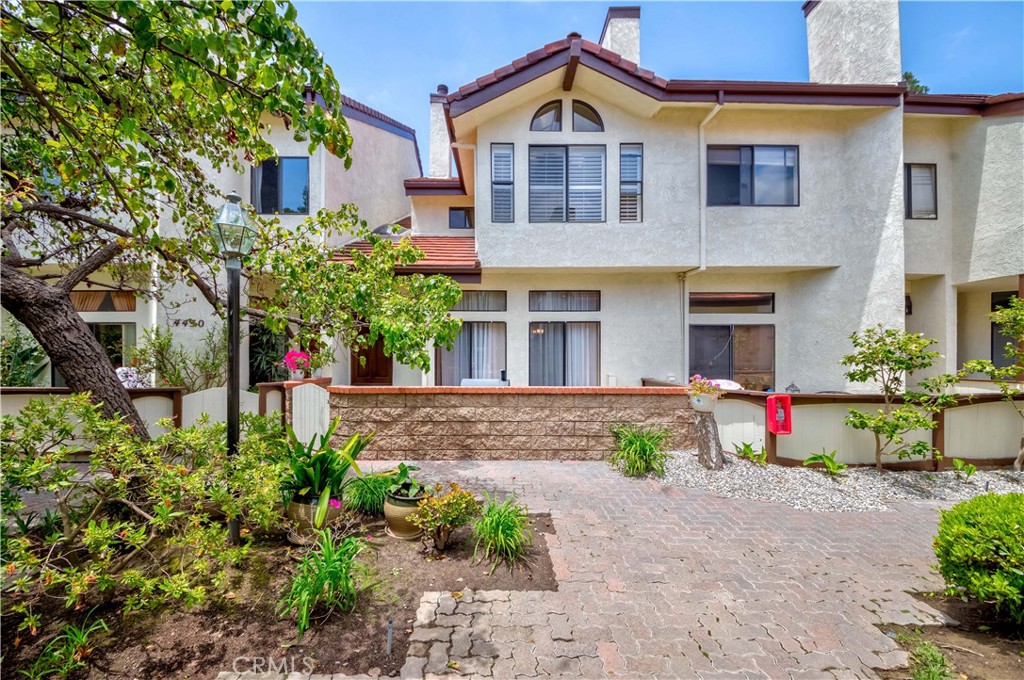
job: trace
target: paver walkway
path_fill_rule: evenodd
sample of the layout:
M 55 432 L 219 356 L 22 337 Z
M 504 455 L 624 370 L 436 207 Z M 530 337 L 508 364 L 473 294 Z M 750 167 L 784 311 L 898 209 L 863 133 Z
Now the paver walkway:
M 467 488 L 515 492 L 534 511 L 550 511 L 558 535 L 547 537 L 559 588 L 557 592 L 468 591 L 458 602 L 446 593 L 428 593 L 422 597 L 403 678 L 472 676 L 510 678 L 543 676 L 656 678 L 875 678 L 872 669 L 904 665 L 908 656 L 874 626 L 881 623 L 938 624 L 943 616 L 904 592 L 939 590 L 941 581 L 930 568 L 937 505 L 907 502 L 894 512 L 812 513 L 777 504 L 722 498 L 697 490 L 666 487 L 654 481 L 625 479 L 601 463 L 489 462 L 423 462 L 421 478 L 457 480 Z M 446 668 L 448 661 L 459 663 L 459 673 Z

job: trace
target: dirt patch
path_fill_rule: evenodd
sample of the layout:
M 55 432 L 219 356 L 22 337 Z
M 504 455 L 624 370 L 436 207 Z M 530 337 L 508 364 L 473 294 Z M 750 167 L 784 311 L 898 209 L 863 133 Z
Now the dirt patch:
M 890 625 L 881 626 L 882 630 L 891 636 L 897 636 L 897 641 L 910 652 L 914 645 L 907 640 L 927 641 L 936 645 L 956 669 L 958 677 L 968 680 L 1009 680 L 1013 678 L 1024 678 L 1024 628 L 1007 623 L 993 623 L 990 613 L 984 607 L 955 598 L 919 595 L 919 599 L 959 622 L 958 626 L 909 627 Z M 911 678 L 910 671 L 904 669 L 891 671 L 878 671 L 883 680 L 899 680 Z
M 550 515 L 532 514 L 534 541 L 528 562 L 512 571 L 501 566 L 488 576 L 490 565 L 472 561 L 473 546 L 468 528 L 460 529 L 444 559 L 432 559 L 419 541 L 400 541 L 384 536 L 383 521 L 367 525 L 367 532 L 377 549 L 364 551 L 359 560 L 370 569 L 369 581 L 377 583 L 350 614 L 334 614 L 325 621 L 315 622 L 299 643 L 292 619 L 280 620 L 274 611 L 301 551 L 284 547 L 280 541 L 263 541 L 255 545 L 234 586 L 232 597 L 181 612 L 172 608 L 162 613 L 121 617 L 111 608 L 96 609 L 90 619 L 103 618 L 110 627 L 110 633 L 97 634 L 89 668 L 71 677 L 78 679 L 181 678 L 212 678 L 222 671 L 262 671 L 364 674 L 378 668 L 382 675 L 396 675 L 403 666 L 420 598 L 425 591 L 502 590 L 558 590 L 544 534 L 554 534 Z M 29 666 L 62 623 L 82 623 L 83 612 L 69 615 L 57 601 L 44 614 L 44 621 L 53 622 L 44 633 L 29 640 L 27 635 L 15 646 L 14 625 L 3 625 L 2 652 L 5 677 Z M 390 656 L 385 649 L 389 616 L 393 622 L 393 643 Z

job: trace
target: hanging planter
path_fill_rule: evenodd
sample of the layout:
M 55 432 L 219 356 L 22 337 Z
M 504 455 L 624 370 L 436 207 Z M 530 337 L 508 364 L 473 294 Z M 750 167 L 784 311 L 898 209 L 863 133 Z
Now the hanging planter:
M 703 377 L 698 374 L 692 377 L 688 385 L 690 392 L 689 398 L 691 406 L 694 411 L 705 413 L 713 412 L 717 404 L 718 398 L 722 391 L 721 387 L 711 380 Z
M 699 395 L 690 395 L 690 404 L 694 411 L 701 412 L 713 412 L 717 404 L 718 398 L 718 394 L 701 394 Z

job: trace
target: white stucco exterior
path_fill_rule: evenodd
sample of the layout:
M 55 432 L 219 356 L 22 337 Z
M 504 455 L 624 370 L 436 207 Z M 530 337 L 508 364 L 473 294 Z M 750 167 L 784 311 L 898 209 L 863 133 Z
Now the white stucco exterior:
M 807 33 L 810 81 L 822 83 L 896 83 L 902 79 L 900 32 L 898 4 L 894 1 L 860 0 L 823 0 L 807 13 Z

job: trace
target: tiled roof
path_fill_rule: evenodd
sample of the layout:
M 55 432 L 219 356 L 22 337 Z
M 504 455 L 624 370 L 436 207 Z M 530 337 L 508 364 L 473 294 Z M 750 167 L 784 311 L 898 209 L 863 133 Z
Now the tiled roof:
M 414 129 L 362 103 L 342 94 L 342 101 L 343 105 L 377 120 L 414 135 L 415 133 Z
M 398 271 L 405 273 L 477 272 L 481 270 L 475 249 L 475 239 L 470 237 L 435 236 L 417 235 L 406 237 L 416 247 L 424 253 L 424 257 L 411 265 L 399 267 Z M 369 241 L 361 240 L 343 246 L 334 259 L 338 261 L 351 260 L 351 251 L 356 250 L 367 255 L 373 248 Z

